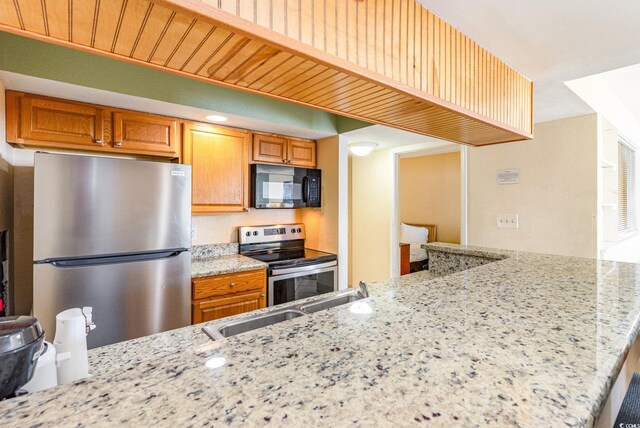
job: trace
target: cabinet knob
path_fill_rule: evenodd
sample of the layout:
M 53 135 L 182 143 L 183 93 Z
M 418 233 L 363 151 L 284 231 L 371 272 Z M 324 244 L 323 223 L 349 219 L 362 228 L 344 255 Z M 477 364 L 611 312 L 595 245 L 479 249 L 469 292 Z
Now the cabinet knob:
M 260 296 L 261 298 L 265 298 L 265 294 L 261 294 Z
M 288 163 L 288 160 L 287 159 L 283 159 L 282 162 L 284 163 Z
M 115 144 L 116 147 L 120 147 L 122 146 L 122 142 L 120 141 L 116 141 Z
M 102 145 L 103 143 L 103 139 L 95 139 L 95 144 Z
M 231 288 L 234 288 L 235 286 L 235 282 L 234 284 L 233 282 L 229 284 L 230 289 Z

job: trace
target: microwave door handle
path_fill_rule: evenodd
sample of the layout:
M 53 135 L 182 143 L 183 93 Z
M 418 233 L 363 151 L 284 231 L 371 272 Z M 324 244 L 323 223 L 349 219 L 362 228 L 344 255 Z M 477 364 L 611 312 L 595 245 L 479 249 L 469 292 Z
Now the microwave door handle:
M 309 181 L 307 176 L 303 177 L 302 186 L 302 199 L 303 203 L 308 204 Z

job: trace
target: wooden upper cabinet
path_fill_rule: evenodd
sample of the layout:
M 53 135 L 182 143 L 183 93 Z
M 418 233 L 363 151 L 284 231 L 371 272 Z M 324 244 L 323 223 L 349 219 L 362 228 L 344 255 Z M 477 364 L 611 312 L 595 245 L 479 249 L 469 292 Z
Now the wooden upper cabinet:
M 280 136 L 254 133 L 253 137 L 252 160 L 255 162 L 286 163 L 287 157 L 287 139 Z
M 173 157 L 177 157 L 179 136 L 178 129 L 178 120 L 172 118 L 147 114 L 143 113 L 122 111 L 117 111 L 113 113 L 114 123 L 114 129 L 113 146 L 124 151 L 148 152 L 156 154 L 165 153 L 169 156 Z
M 288 159 L 292 165 L 313 168 L 316 166 L 316 142 L 312 140 L 289 139 L 288 144 Z
M 248 170 L 249 156 L 248 152 L 250 135 L 247 131 L 189 122 L 184 124 L 183 139 L 183 163 L 192 165 L 192 210 L 193 214 L 247 211 L 249 204 L 249 195 L 248 188 L 249 174 Z
M 7 119 L 7 142 L 30 146 L 72 148 L 95 148 L 100 147 L 104 144 L 103 139 L 104 113 L 103 109 L 99 107 L 80 103 L 7 91 L 6 95 Z
M 7 142 L 34 147 L 69 149 L 115 153 L 122 153 L 171 158 L 178 158 L 180 153 L 179 123 L 178 119 L 151 114 L 118 109 L 74 101 L 65 100 L 13 91 L 6 91 L 6 114 Z
M 314 168 L 316 165 L 316 142 L 312 140 L 299 139 L 270 134 L 253 133 L 252 162 L 282 164 L 292 166 Z

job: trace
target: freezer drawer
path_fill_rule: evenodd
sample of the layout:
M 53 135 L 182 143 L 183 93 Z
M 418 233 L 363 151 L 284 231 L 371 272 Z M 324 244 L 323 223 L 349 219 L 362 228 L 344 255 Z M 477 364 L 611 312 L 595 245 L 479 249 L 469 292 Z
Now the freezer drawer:
M 186 165 L 102 157 L 44 153 L 37 153 L 35 157 L 34 244 L 34 261 L 51 259 L 87 257 L 114 254 L 146 252 L 164 249 L 191 248 L 191 167 Z
M 51 264 L 34 264 L 34 315 L 40 322 L 46 333 L 47 341 L 54 341 L 55 315 L 64 310 L 75 307 L 92 306 L 94 323 L 98 326 L 87 337 L 88 347 L 92 348 L 152 334 L 184 326 L 190 325 L 190 253 L 186 251 L 171 257 L 152 260 L 94 266 L 72 267 L 57 267 Z

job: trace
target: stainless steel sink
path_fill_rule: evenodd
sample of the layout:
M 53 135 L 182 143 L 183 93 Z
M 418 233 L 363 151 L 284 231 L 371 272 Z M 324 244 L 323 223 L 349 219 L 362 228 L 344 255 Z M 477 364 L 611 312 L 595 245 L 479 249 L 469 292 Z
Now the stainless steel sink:
M 222 321 L 218 323 L 201 328 L 212 340 L 222 340 L 228 337 L 244 333 L 292 319 L 335 307 L 347 304 L 369 297 L 369 295 L 366 284 L 361 281 L 359 291 L 351 291 L 316 300 L 308 303 L 294 305 L 262 314 L 258 314 L 235 320 L 226 322 Z
M 300 310 L 308 314 L 317 312 L 331 308 L 351 303 L 365 298 L 364 296 L 359 293 L 348 293 L 317 300 L 300 306 Z
M 297 309 L 292 309 L 287 308 L 263 314 L 259 314 L 236 320 L 222 323 L 202 328 L 208 336 L 214 340 L 221 340 L 227 337 L 233 336 L 285 321 L 294 319 L 301 316 L 305 316 L 305 313 Z

